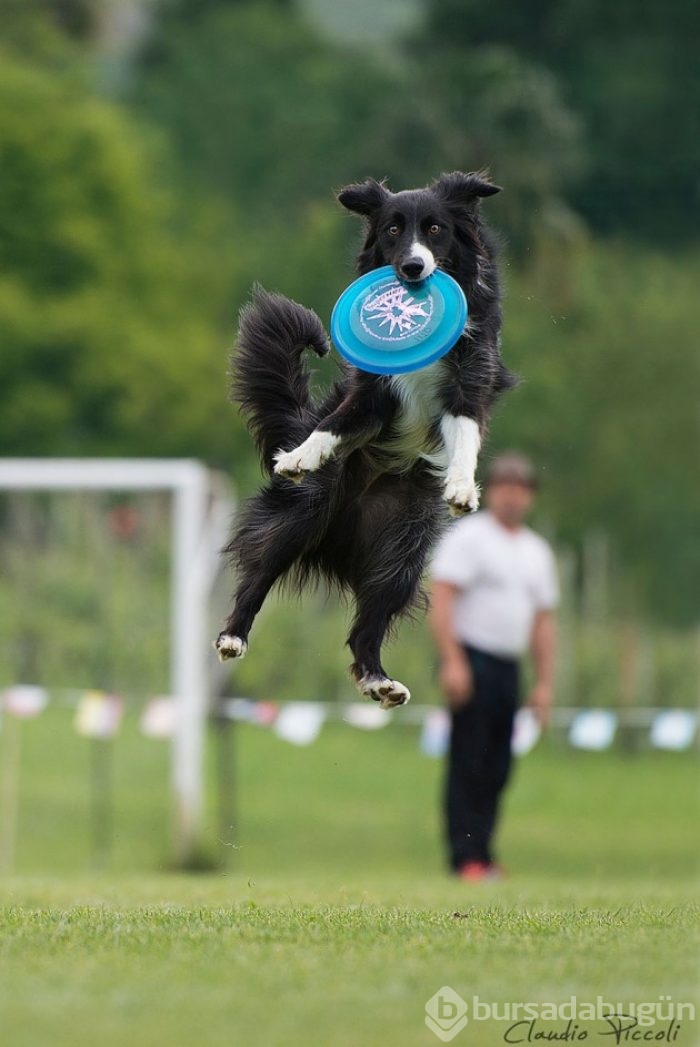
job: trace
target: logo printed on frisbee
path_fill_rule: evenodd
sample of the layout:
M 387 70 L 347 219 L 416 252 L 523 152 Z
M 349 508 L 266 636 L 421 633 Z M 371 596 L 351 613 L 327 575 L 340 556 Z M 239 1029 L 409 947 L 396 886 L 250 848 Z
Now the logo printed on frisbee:
M 371 373 L 391 375 L 411 372 L 427 366 L 437 360 L 452 348 L 464 331 L 468 313 L 466 298 L 459 284 L 443 271 L 438 270 L 422 281 L 409 283 L 398 279 L 392 266 L 385 266 L 367 273 L 352 283 L 338 298 L 331 317 L 331 337 L 340 354 L 353 365 Z
M 433 297 L 429 293 L 423 301 L 418 302 L 405 286 L 397 282 L 393 287 L 377 296 L 373 291 L 363 303 L 360 310 L 360 318 L 363 328 L 371 337 L 386 341 L 401 341 L 423 329 L 429 323 L 433 313 Z

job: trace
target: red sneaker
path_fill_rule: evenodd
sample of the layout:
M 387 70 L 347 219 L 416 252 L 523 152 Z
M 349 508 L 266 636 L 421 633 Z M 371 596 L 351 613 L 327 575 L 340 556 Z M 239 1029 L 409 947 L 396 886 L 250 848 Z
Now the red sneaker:
M 475 882 L 486 880 L 491 881 L 503 879 L 506 874 L 502 867 L 494 863 L 489 863 L 473 860 L 465 863 L 457 869 L 456 874 L 459 879 Z

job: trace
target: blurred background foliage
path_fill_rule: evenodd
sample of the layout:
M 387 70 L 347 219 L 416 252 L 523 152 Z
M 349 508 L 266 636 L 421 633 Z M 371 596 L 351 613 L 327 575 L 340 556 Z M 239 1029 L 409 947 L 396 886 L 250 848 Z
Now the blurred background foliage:
M 360 228 L 334 201 L 333 190 L 354 179 L 386 176 L 395 189 L 424 183 L 444 169 L 488 167 L 505 192 L 487 204 L 488 219 L 503 236 L 506 360 L 525 380 L 497 411 L 485 456 L 515 445 L 534 455 L 544 482 L 536 523 L 581 565 L 590 535 L 604 531 L 610 552 L 609 611 L 618 622 L 634 619 L 662 631 L 696 626 L 700 570 L 699 546 L 697 285 L 700 275 L 697 212 L 698 135 L 694 133 L 700 83 L 694 69 L 700 16 L 689 0 L 605 4 L 597 0 L 477 3 L 473 0 L 360 0 L 352 5 L 329 0 L 5 0 L 0 8 L 0 454 L 196 455 L 230 472 L 243 495 L 260 479 L 250 441 L 226 397 L 227 358 L 238 309 L 256 279 L 304 302 L 328 319 L 332 303 L 351 277 Z M 584 568 L 574 566 L 571 586 L 582 595 Z M 316 381 L 327 381 L 330 365 L 323 364 Z

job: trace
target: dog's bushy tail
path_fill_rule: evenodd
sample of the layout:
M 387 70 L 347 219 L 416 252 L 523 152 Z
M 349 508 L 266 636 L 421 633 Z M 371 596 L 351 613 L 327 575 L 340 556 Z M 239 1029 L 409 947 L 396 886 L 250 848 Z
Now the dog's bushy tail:
M 272 473 L 274 453 L 282 447 L 289 449 L 308 435 L 315 423 L 314 408 L 309 389 L 309 375 L 301 360 L 304 350 L 309 347 L 321 358 L 329 352 L 328 337 L 318 316 L 311 310 L 282 296 L 256 286 L 250 303 L 241 309 L 237 345 L 231 358 L 232 400 L 239 403 L 266 469 Z

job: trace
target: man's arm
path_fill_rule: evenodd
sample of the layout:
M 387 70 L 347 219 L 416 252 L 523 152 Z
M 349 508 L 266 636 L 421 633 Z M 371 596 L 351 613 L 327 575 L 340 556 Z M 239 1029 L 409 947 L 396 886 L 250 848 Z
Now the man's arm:
M 530 646 L 535 669 L 535 683 L 526 703 L 532 707 L 541 723 L 545 724 L 549 721 L 553 697 L 554 667 L 556 644 L 556 624 L 553 612 L 548 610 L 540 610 L 536 614 L 531 635 Z
M 440 660 L 440 682 L 450 704 L 455 708 L 466 704 L 471 696 L 473 688 L 473 679 L 468 659 L 462 646 L 454 634 L 453 618 L 455 598 L 460 590 L 457 586 L 441 581 L 434 581 L 432 585 L 429 622 Z

